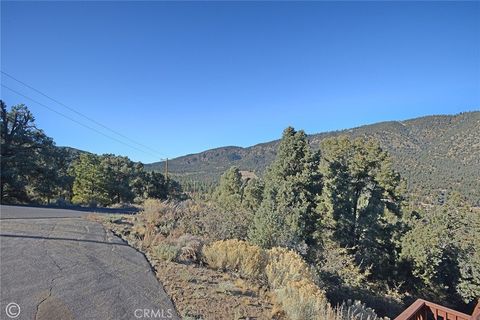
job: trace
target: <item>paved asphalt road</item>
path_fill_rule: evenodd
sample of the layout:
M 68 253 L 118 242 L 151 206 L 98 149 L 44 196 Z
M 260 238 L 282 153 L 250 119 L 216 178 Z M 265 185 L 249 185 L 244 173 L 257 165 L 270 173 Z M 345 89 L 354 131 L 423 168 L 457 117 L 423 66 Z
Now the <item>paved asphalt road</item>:
M 18 311 L 17 306 L 9 303 L 16 303 L 20 308 L 20 314 L 15 319 L 67 320 L 72 319 L 178 319 L 174 307 L 158 281 L 144 256 L 110 233 L 105 231 L 101 225 L 81 218 L 89 212 L 70 210 L 7 206 L 1 206 L 0 225 L 0 319 L 9 319 L 7 312 L 14 316 Z

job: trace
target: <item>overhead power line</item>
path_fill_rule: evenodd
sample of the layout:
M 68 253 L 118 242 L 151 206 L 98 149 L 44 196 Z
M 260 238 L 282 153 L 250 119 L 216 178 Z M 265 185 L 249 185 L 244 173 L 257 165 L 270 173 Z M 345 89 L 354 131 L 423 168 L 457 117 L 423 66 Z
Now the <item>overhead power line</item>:
M 7 73 L 1 70 L 0 72 L 4 75 L 23 85 L 28 88 L 49 99 L 80 116 L 89 121 L 129 141 L 133 143 L 151 151 L 158 155 L 166 156 L 160 153 L 156 150 L 142 143 L 132 139 L 117 131 L 113 129 L 86 115 L 72 107 L 65 104 L 56 99 L 55 99 L 41 91 L 22 81 Z
M 95 132 L 101 135 L 131 148 L 157 158 L 162 158 L 158 155 L 139 148 L 109 135 L 79 121 L 40 102 L 13 89 L 3 84 L 1 84 L 2 87 L 9 90 L 14 93 L 35 103 L 51 111 L 77 124 Z

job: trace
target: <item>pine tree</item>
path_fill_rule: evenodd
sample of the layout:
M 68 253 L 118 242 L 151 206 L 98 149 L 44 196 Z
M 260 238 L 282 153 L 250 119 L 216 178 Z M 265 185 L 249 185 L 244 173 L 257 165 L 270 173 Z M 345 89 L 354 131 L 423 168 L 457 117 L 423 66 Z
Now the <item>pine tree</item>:
M 327 139 L 322 142 L 321 149 L 322 154 L 320 168 L 324 183 L 322 193 L 319 198 L 317 210 L 321 218 L 320 228 L 321 234 L 316 235 L 324 241 L 334 241 L 343 248 L 347 248 L 350 254 L 354 255 L 358 263 L 362 263 L 364 268 L 372 265 L 374 273 L 387 275 L 395 265 L 396 252 L 397 248 L 394 241 L 400 227 L 401 206 L 402 202 L 402 184 L 399 174 L 394 171 L 387 153 L 382 150 L 377 143 L 361 139 L 351 140 L 345 137 Z
M 4 102 L 0 100 L 1 165 L 0 192 L 2 202 L 28 202 L 34 200 L 42 203 L 45 198 L 47 202 L 57 194 L 60 181 L 59 176 L 60 171 L 56 164 L 61 160 L 62 154 L 57 152 L 53 140 L 45 135 L 43 131 L 36 127 L 34 116 L 25 105 L 12 106 L 9 112 Z
M 252 179 L 248 179 L 246 183 L 244 183 L 245 187 L 243 188 L 242 207 L 251 212 L 256 212 L 260 206 L 263 198 L 264 184 L 262 180 L 258 178 L 254 178 Z
M 238 210 L 241 206 L 243 194 L 243 185 L 241 173 L 237 167 L 234 166 L 229 169 L 221 176 L 219 186 L 215 190 L 213 195 L 214 199 L 220 207 L 224 209 L 229 211 L 233 211 Z
M 467 206 L 464 199 L 458 194 L 453 193 L 443 206 L 437 206 L 421 212 L 418 217 L 410 222 L 411 230 L 405 234 L 402 240 L 402 249 L 401 256 L 412 264 L 412 274 L 420 279 L 427 288 L 434 292 L 441 292 L 451 297 L 457 293 L 467 304 L 480 296 L 480 250 L 477 246 L 480 242 L 480 220 L 477 213 Z
M 116 156 L 111 154 L 106 154 L 101 156 L 101 161 L 100 163 L 102 174 L 105 178 L 105 185 L 108 195 L 108 197 L 112 203 L 132 202 L 134 198 L 134 194 L 131 189 L 130 182 L 132 179 L 135 172 L 134 163 L 127 157 Z
M 108 197 L 107 180 L 105 175 L 102 170 L 100 157 L 92 154 L 81 154 L 78 160 L 73 167 L 73 171 L 75 178 L 73 185 L 73 196 L 72 203 L 95 205 L 99 204 L 104 205 L 110 204 L 113 201 Z
M 255 214 L 253 224 L 249 231 L 249 237 L 252 242 L 263 247 L 286 246 L 304 253 L 307 245 L 311 245 L 315 217 L 314 210 L 314 199 L 319 190 L 320 180 L 316 170 L 317 155 L 312 153 L 305 134 L 303 131 L 296 132 L 292 127 L 285 129 L 278 150 L 276 159 L 265 173 L 263 199 L 259 208 Z

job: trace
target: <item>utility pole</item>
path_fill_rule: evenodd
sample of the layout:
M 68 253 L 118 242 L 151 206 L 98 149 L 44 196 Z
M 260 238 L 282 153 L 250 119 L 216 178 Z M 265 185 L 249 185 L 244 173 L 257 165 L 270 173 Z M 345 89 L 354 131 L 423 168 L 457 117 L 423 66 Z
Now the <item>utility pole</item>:
M 168 179 L 168 158 L 166 158 L 165 171 L 165 177 L 167 181 Z

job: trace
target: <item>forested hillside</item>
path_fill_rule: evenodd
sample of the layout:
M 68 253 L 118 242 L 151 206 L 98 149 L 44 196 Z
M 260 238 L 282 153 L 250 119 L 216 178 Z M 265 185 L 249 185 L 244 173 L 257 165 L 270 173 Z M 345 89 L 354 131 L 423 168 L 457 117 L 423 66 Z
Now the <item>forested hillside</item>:
M 480 111 L 450 115 L 429 116 L 403 121 L 384 122 L 346 130 L 309 135 L 309 142 L 314 149 L 318 149 L 322 140 L 329 137 L 343 135 L 354 137 L 370 137 L 379 141 L 381 146 L 391 154 L 396 169 L 408 183 L 408 189 L 419 201 L 433 203 L 443 202 L 446 195 L 452 191 L 457 191 L 464 195 L 472 205 L 480 206 Z M 279 140 L 244 148 L 231 146 L 208 150 L 197 154 L 183 156 L 169 161 L 169 171 L 185 182 L 209 183 L 217 180 L 224 171 L 234 165 L 243 170 L 250 170 L 262 176 L 265 169 L 274 159 Z M 145 169 L 159 171 L 164 170 L 164 162 L 146 164 Z
M 35 123 L 35 117 L 25 105 L 16 105 L 8 109 L 5 103 L 0 99 L 1 167 L 0 194 L 1 204 L 53 204 L 62 206 L 71 204 L 95 206 L 121 205 L 123 203 L 138 203 L 147 198 L 153 198 L 164 199 L 181 198 L 182 194 L 181 188 L 177 182 L 156 172 L 145 172 L 142 163 L 132 161 L 127 157 L 118 156 L 111 154 L 98 155 L 68 147 L 57 147 L 53 139 L 47 136 Z

